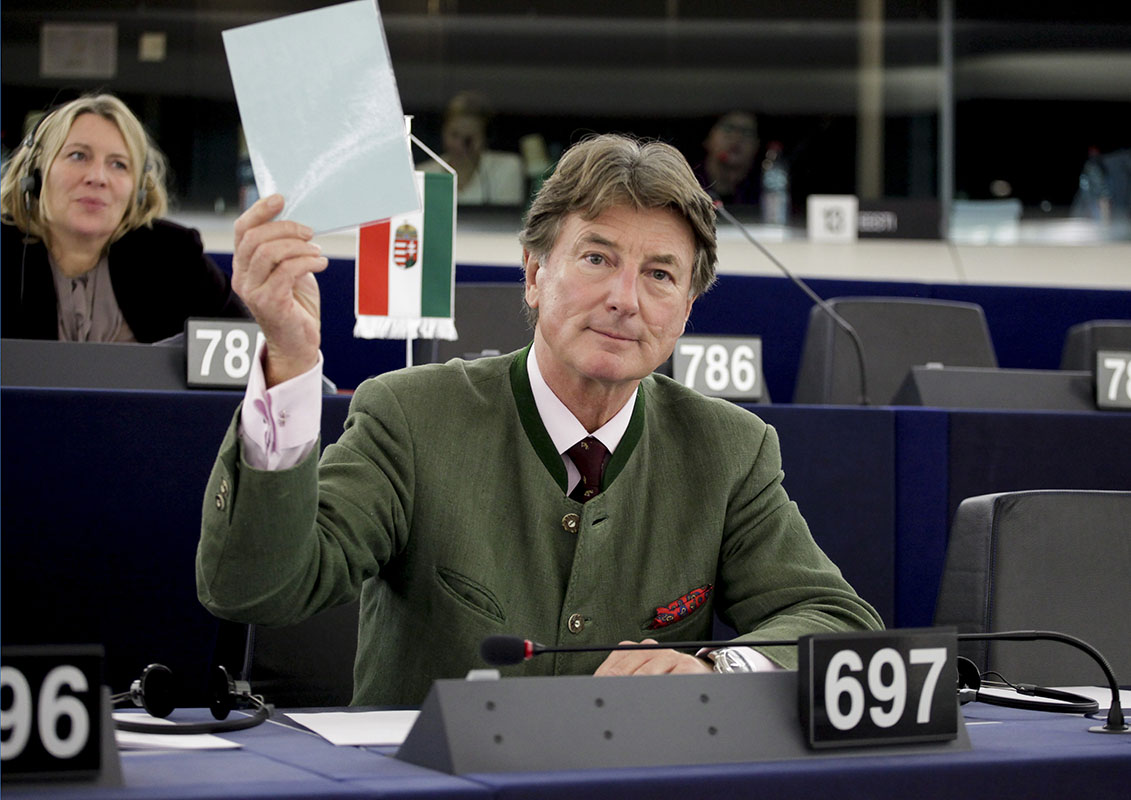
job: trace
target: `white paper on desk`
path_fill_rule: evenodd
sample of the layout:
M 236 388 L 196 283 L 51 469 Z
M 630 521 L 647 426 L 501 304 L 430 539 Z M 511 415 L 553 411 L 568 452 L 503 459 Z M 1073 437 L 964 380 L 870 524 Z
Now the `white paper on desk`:
M 419 710 L 389 710 L 364 712 L 310 712 L 287 713 L 286 716 L 318 734 L 335 745 L 367 746 L 384 745 L 401 745 L 419 714 Z
M 222 31 L 223 40 L 259 195 L 282 193 L 287 201 L 280 218 L 297 220 L 321 233 L 362 225 L 420 208 L 402 110 L 379 12 L 374 0 L 359 0 Z
M 238 749 L 240 744 L 211 734 L 171 734 L 143 733 L 115 730 L 116 744 L 120 750 L 191 750 L 214 749 Z M 114 712 L 113 718 L 156 725 L 174 725 L 172 721 L 166 719 L 153 717 L 147 714 Z

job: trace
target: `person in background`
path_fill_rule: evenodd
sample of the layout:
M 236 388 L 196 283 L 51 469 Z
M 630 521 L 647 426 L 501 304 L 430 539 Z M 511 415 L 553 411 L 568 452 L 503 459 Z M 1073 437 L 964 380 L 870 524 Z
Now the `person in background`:
M 741 634 L 734 644 L 703 657 L 671 649 L 559 654 L 503 669 L 505 675 L 639 675 L 796 668 L 796 647 L 746 648 L 741 639 L 791 640 L 804 633 L 879 628 L 883 623 L 814 542 L 796 504 L 786 494 L 776 432 L 754 414 L 727 401 L 706 397 L 653 371 L 671 355 L 696 299 L 715 282 L 715 211 L 683 156 L 668 144 L 606 134 L 570 147 L 531 205 L 521 234 L 527 307 L 536 319 L 532 344 L 507 355 L 413 367 L 369 379 L 356 390 L 343 434 L 319 459 L 320 304 L 315 274 L 328 267 L 305 225 L 276 218 L 285 202 L 278 194 L 262 199 L 236 221 L 233 281 L 266 335 L 252 367 L 244 402 L 233 418 L 206 488 L 197 556 L 197 596 L 214 615 L 246 623 L 284 626 L 361 596 L 353 702 L 360 705 L 417 704 L 436 678 L 458 678 L 483 665 L 478 645 L 489 634 L 515 634 L 551 645 L 601 645 L 640 640 L 668 642 L 710 639 L 716 614 Z
M 487 149 L 487 128 L 491 116 L 484 96 L 473 92 L 461 92 L 450 100 L 444 115 L 442 130 L 443 150 L 440 157 L 456 171 L 458 186 L 457 202 L 461 205 L 494 205 L 521 206 L 527 201 L 527 193 L 525 167 L 519 155 Z M 420 169 L 427 172 L 442 171 L 442 166 L 431 160 L 421 165 Z
M 106 94 L 82 96 L 46 114 L 14 152 L 0 184 L 0 218 L 2 233 L 2 336 L 8 338 L 152 343 L 182 333 L 186 317 L 247 317 L 247 309 L 232 291 L 230 280 L 204 252 L 198 232 L 159 218 L 168 210 L 165 157 L 150 140 L 139 120 L 119 98 Z
M 742 111 L 731 111 L 721 116 L 712 127 L 703 143 L 704 153 L 703 161 L 696 167 L 695 174 L 701 186 L 715 199 L 730 205 L 758 205 L 761 188 L 759 171 L 755 169 L 755 159 L 759 146 L 757 122 L 753 114 Z

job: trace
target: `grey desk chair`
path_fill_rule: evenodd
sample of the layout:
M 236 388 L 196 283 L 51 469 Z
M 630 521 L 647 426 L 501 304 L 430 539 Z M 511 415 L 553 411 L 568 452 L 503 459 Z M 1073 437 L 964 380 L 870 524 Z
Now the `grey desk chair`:
M 253 691 L 278 708 L 335 707 L 349 705 L 353 694 L 353 664 L 356 651 L 359 602 L 355 601 L 320 613 L 296 625 L 275 628 L 259 626 L 249 626 L 243 674 Z
M 934 362 L 944 366 L 997 367 L 997 361 L 983 310 L 978 304 L 953 301 L 891 297 L 842 297 L 828 300 L 835 311 L 855 328 L 862 342 L 869 403 L 876 405 L 890 404 L 912 367 Z M 858 358 L 849 335 L 817 305 L 811 310 L 793 399 L 794 403 L 823 404 L 855 404 L 859 401 L 861 384 Z
M 523 347 L 532 340 L 533 334 L 524 316 L 524 283 L 517 279 L 507 283 L 457 283 L 455 290 L 455 323 L 459 339 L 450 341 L 419 339 L 413 343 L 413 363 L 442 363 L 452 358 L 475 358 L 482 355 L 503 354 Z
M 935 617 L 937 625 L 957 625 L 959 632 L 1019 630 L 1051 630 L 1075 636 L 1094 646 L 1105 656 L 1122 686 L 1131 683 L 1131 641 L 1127 619 L 1131 606 L 1131 492 L 1078 490 L 1033 490 L 983 495 L 963 500 L 953 520 Z M 1101 670 L 1088 656 L 1065 644 L 1042 642 L 962 642 L 959 650 L 983 669 L 994 669 L 1011 681 L 1055 686 L 1105 684 Z
M 1131 351 L 1131 320 L 1092 320 L 1072 326 L 1067 332 L 1062 352 L 1060 367 L 1063 370 L 1078 370 L 1095 371 L 1096 351 L 1104 350 Z

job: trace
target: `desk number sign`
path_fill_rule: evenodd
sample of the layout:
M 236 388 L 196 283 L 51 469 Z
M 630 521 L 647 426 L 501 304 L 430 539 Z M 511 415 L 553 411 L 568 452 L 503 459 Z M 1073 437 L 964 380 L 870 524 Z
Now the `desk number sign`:
M 799 641 L 799 707 L 806 740 L 812 749 L 949 740 L 957 737 L 958 714 L 957 687 L 957 638 L 954 629 L 936 628 L 841 634 L 821 634 L 804 637 Z
M 246 386 L 252 362 L 263 335 L 257 323 L 245 320 L 189 318 L 186 326 L 187 386 L 192 387 L 214 387 L 229 388 Z
M 1097 407 L 1101 409 L 1131 409 L 1131 352 L 1111 351 L 1101 350 L 1096 352 L 1096 397 Z
M 101 733 L 102 647 L 78 645 L 64 648 L 42 647 L 3 647 L 0 669 L 0 761 L 4 780 L 50 779 L 65 778 L 87 779 L 96 777 L 101 769 Z
M 762 345 L 760 337 L 710 336 L 689 335 L 681 337 L 677 342 L 673 357 L 673 376 L 675 380 L 706 395 L 741 401 L 755 401 L 761 398 L 763 393 L 762 358 Z

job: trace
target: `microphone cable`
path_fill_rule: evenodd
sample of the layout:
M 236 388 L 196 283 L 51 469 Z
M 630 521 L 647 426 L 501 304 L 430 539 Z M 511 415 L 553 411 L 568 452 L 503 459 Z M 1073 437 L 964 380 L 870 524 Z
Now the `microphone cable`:
M 854 327 L 839 314 L 801 279 L 795 275 L 751 234 L 748 229 L 729 212 L 721 201 L 715 200 L 715 210 L 739 230 L 742 235 L 787 277 L 792 281 L 840 327 L 847 333 L 853 345 L 859 368 L 860 384 L 859 405 L 870 405 L 867 388 L 863 343 Z

